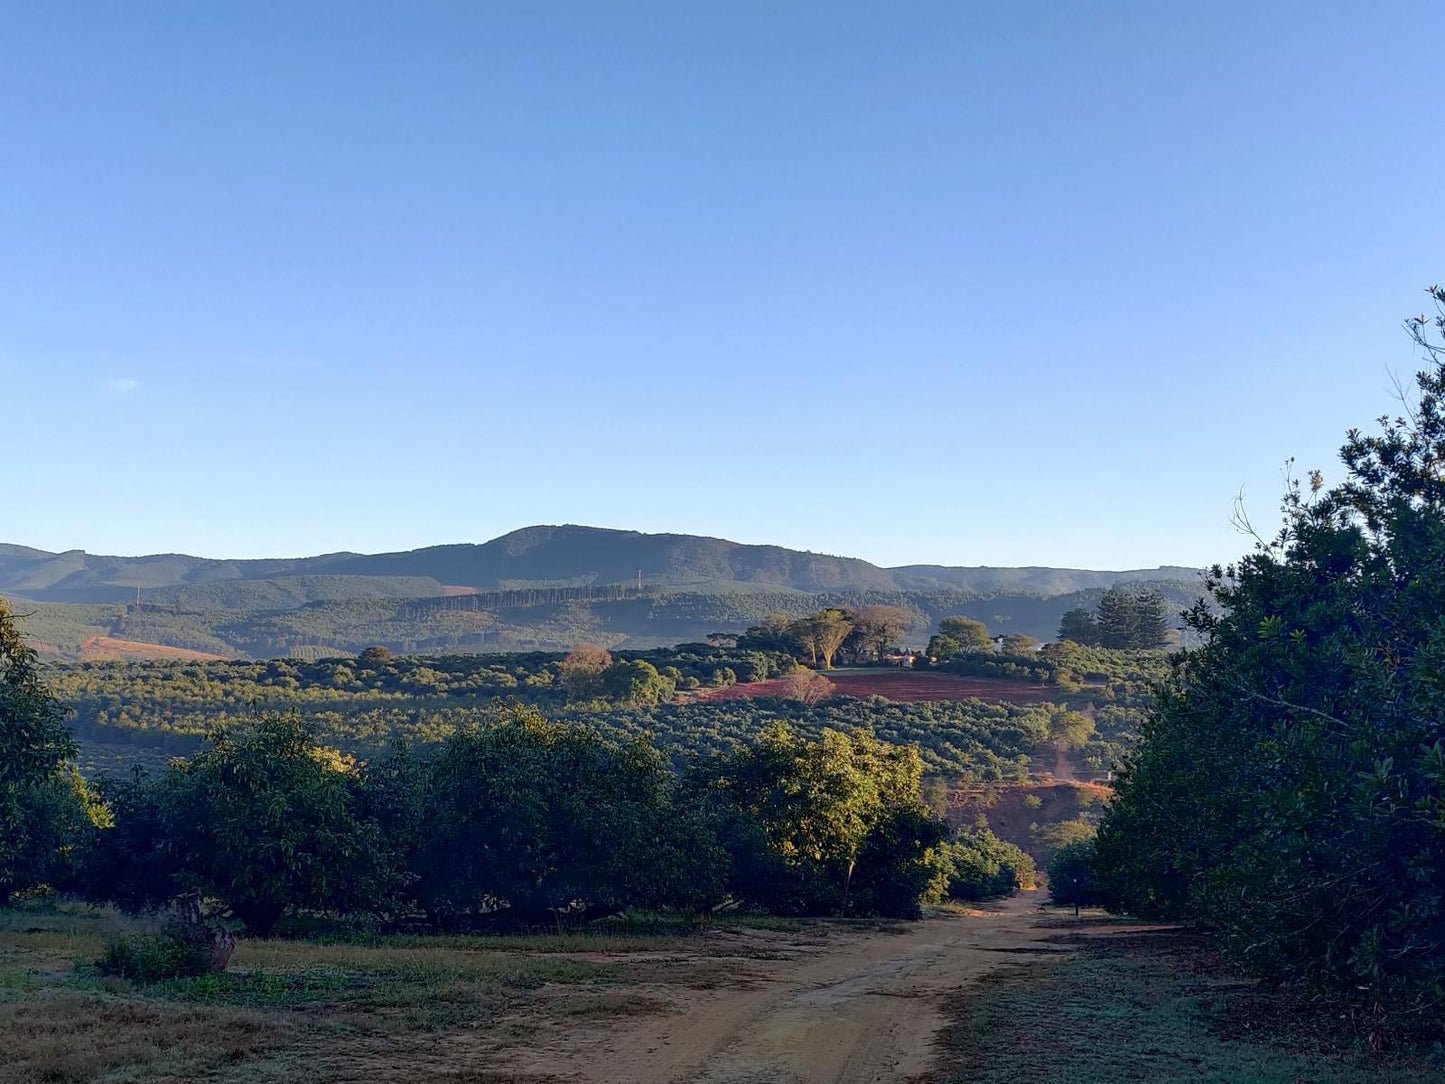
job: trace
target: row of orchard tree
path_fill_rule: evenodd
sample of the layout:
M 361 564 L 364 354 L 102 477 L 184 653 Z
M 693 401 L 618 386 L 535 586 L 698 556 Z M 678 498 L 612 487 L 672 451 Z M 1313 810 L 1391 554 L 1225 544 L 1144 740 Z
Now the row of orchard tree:
M 60 705 L 50 696 L 8 613 L 0 607 L 0 828 L 0 901 L 39 883 L 136 911 L 152 910 L 189 891 L 217 901 L 252 932 L 268 932 L 288 911 L 402 920 L 425 917 L 439 928 L 525 927 L 586 919 L 636 906 L 702 914 L 726 902 L 779 913 L 913 915 L 954 881 L 971 891 L 1032 874 L 1022 855 L 1000 866 L 999 846 L 981 847 L 976 834 L 956 845 L 922 799 L 919 750 L 832 730 L 808 741 L 780 726 L 729 753 L 697 758 L 677 772 L 645 741 L 616 742 L 589 728 L 556 724 L 523 707 L 511 706 L 422 750 L 399 747 L 387 758 L 363 764 L 318 744 L 298 716 L 269 714 L 214 734 L 207 747 L 154 777 L 102 778 L 88 787 L 69 765 L 71 746 Z

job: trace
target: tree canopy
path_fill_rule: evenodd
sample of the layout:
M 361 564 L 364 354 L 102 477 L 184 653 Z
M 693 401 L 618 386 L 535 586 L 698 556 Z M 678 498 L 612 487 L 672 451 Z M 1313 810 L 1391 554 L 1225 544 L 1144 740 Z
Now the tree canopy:
M 94 801 L 71 763 L 77 746 L 64 721 L 68 712 L 43 681 L 35 652 L 26 645 L 7 602 L 0 598 L 0 905 L 15 891 L 58 875 L 67 861 L 77 832 L 104 817 L 103 809 Z
M 1198 605 L 1186 619 L 1203 644 L 1176 657 L 1155 710 L 1144 722 L 1141 747 L 1104 819 L 1097 844 L 1104 891 L 1111 904 L 1143 915 L 1199 921 L 1222 932 L 1226 946 L 1255 966 L 1280 977 L 1303 977 L 1364 997 L 1382 1014 L 1419 1012 L 1445 998 L 1445 661 L 1445 476 L 1445 351 L 1436 337 L 1445 327 L 1445 291 L 1433 290 L 1438 316 L 1408 322 L 1430 362 L 1416 379 L 1417 397 L 1371 435 L 1352 429 L 1341 452 L 1345 477 L 1332 487 L 1317 470 L 1287 487 L 1282 530 L 1234 566 L 1213 569 L 1207 585 L 1218 607 Z

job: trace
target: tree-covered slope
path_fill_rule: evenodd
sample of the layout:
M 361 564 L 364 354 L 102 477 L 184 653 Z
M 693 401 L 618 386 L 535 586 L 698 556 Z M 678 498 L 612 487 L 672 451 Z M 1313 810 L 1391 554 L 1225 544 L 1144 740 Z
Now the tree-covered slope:
M 360 577 L 407 578 L 485 590 L 534 585 L 603 585 L 634 582 L 640 572 L 649 585 L 735 584 L 818 592 L 951 590 L 982 594 L 998 591 L 1049 596 L 1128 582 L 1188 578 L 1192 571 L 1173 567 L 1128 571 L 1096 571 L 1043 568 L 957 568 L 917 564 L 888 570 L 859 559 L 683 534 L 654 534 L 569 525 L 528 527 L 480 544 L 442 545 L 401 552 L 366 555 L 346 552 L 298 558 L 223 560 L 176 554 L 122 557 L 91 554 L 79 549 L 55 553 L 14 545 L 0 545 L 0 592 L 46 602 L 110 602 L 132 597 L 138 587 L 144 590 L 244 581 L 286 581 L 298 577 Z M 390 589 L 370 593 L 395 595 Z

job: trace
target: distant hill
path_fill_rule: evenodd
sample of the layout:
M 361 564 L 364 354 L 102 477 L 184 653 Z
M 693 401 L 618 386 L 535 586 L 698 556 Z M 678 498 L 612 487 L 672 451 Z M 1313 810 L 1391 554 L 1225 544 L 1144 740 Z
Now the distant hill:
M 994 630 L 1051 638 L 1065 609 L 1094 606 L 1104 590 L 1117 584 L 1153 584 L 1180 608 L 1198 596 L 1198 572 L 1176 567 L 1122 571 L 1027 568 L 961 568 L 925 565 L 885 568 L 857 559 L 701 537 L 564 526 L 526 528 L 485 543 L 449 545 L 385 554 L 339 553 L 297 558 L 220 560 L 176 554 L 118 557 L 0 545 L 0 593 L 17 602 L 28 636 L 50 656 L 90 658 L 97 644 L 159 645 L 208 655 L 309 658 L 353 653 L 376 643 L 403 652 L 562 650 L 584 640 L 612 647 L 653 647 L 698 640 L 715 631 L 736 632 L 775 612 L 797 617 L 824 606 L 897 605 L 915 615 L 906 642 L 921 646 L 941 617 L 960 614 L 978 618 Z
M 488 590 L 535 586 L 596 586 L 634 582 L 640 571 L 645 584 L 671 586 L 731 584 L 815 592 L 913 591 L 943 589 L 976 593 L 1007 592 L 1051 596 L 1121 583 L 1193 579 L 1196 571 L 1178 567 L 1117 571 L 1040 568 L 972 568 L 923 565 L 883 568 L 859 559 L 684 534 L 655 534 L 570 525 L 527 527 L 482 544 L 458 544 L 371 555 L 346 552 L 298 558 L 221 560 L 174 554 L 133 557 L 100 556 L 75 549 L 58 554 L 16 545 L 0 545 L 0 592 L 39 601 L 100 603 L 132 599 L 136 590 L 195 587 L 204 584 L 286 580 L 311 576 L 317 594 L 291 584 L 277 589 L 304 602 L 359 595 L 354 582 L 343 589 L 330 578 L 384 577 L 393 580 L 424 580 L 435 586 L 415 591 L 418 596 L 440 593 L 442 585 Z M 372 593 L 397 597 L 395 586 Z

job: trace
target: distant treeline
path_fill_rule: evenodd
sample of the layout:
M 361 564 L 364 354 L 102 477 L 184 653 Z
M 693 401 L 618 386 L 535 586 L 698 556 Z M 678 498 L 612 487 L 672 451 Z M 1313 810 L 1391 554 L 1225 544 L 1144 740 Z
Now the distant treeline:
M 711 631 L 740 632 L 776 614 L 793 621 L 824 609 L 894 606 L 910 617 L 899 639 L 903 646 L 921 647 L 943 617 L 962 615 L 983 622 L 996 632 L 1052 639 L 1065 611 L 1096 607 L 1105 591 L 1093 589 L 1052 597 L 1013 593 L 977 594 L 952 590 L 805 592 L 778 590 L 648 587 L 639 593 L 634 585 L 525 587 L 466 595 L 443 595 L 441 587 L 399 598 L 408 581 L 386 580 L 377 595 L 363 595 L 366 577 L 333 578 L 318 586 L 271 581 L 225 585 L 210 584 L 147 595 L 142 604 L 81 605 L 44 603 L 24 606 L 27 634 L 74 656 L 89 637 L 104 635 L 226 655 L 259 658 L 312 655 L 318 649 L 351 654 L 377 643 L 403 653 L 467 650 L 565 650 L 579 643 L 641 647 L 703 640 Z M 1155 584 L 1174 613 L 1193 602 L 1199 587 L 1185 582 Z
M 409 600 L 396 613 L 402 619 L 419 617 L 438 612 L 469 612 L 494 611 L 506 608 L 525 608 L 543 605 L 607 602 L 639 597 L 643 590 L 634 585 L 616 584 L 602 586 L 530 587 L 447 595 Z

